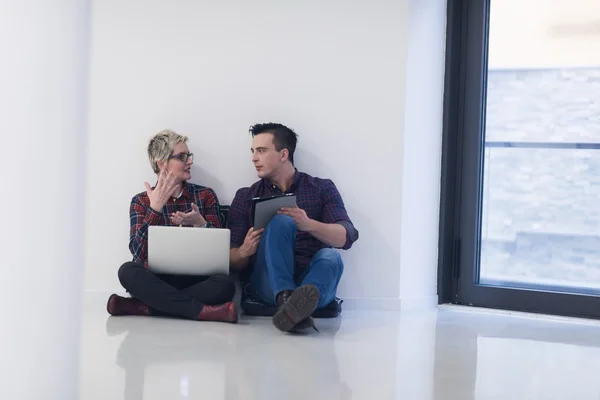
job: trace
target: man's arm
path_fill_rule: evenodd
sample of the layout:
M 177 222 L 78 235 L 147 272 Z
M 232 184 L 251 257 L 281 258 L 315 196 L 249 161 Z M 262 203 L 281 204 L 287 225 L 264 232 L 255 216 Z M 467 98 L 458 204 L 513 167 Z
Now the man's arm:
M 306 211 L 300 208 L 291 208 L 285 207 L 280 209 L 277 213 L 289 216 L 294 219 L 298 230 L 309 233 L 320 241 L 331 247 L 342 248 L 345 244 L 347 240 L 347 231 L 344 225 L 337 223 L 325 223 L 317 221 L 308 217 Z
M 347 238 L 347 232 L 345 227 L 338 223 L 323 223 L 315 220 L 311 220 L 306 231 L 319 240 L 329 246 L 337 248 L 342 248 L 346 244 Z
M 321 194 L 323 204 L 322 217 L 322 222 L 331 225 L 337 225 L 342 227 L 345 232 L 345 238 L 337 237 L 335 238 L 339 240 L 334 247 L 346 250 L 352 247 L 353 243 L 358 240 L 359 234 L 357 230 L 354 226 L 348 215 L 342 198 L 338 190 L 333 181 L 326 179 L 323 183 Z
M 230 249 L 230 265 L 233 270 L 238 271 L 245 269 L 248 265 L 250 257 L 255 254 L 259 243 L 262 230 L 256 232 L 255 233 L 251 227 L 248 233 L 247 238 L 244 242 L 240 247 L 235 247 Z
M 332 247 L 344 249 L 349 249 L 358 238 L 358 233 L 347 214 L 340 194 L 331 180 L 324 180 L 321 190 L 321 200 L 323 205 L 322 214 L 322 222 L 311 219 L 308 217 L 305 211 L 299 208 L 282 208 L 279 213 L 287 215 L 294 219 L 298 229 L 309 233 L 325 244 Z
M 230 249 L 230 265 L 232 269 L 239 271 L 247 267 L 249 260 L 257 251 L 260 240 L 264 229 L 254 230 L 254 228 L 250 228 L 241 246 L 239 247 Z
M 250 235 L 249 218 L 251 204 L 249 189 L 243 188 L 238 190 L 234 198 L 230 207 L 228 222 L 228 227 L 231 232 L 230 267 L 234 270 L 238 271 L 247 267 L 250 257 L 254 254 L 247 250 L 252 250 L 244 245 Z
M 231 248 L 230 251 L 230 266 L 232 270 L 236 271 L 240 271 L 244 269 L 248 266 L 249 258 L 250 257 L 244 257 L 240 255 L 239 248 Z

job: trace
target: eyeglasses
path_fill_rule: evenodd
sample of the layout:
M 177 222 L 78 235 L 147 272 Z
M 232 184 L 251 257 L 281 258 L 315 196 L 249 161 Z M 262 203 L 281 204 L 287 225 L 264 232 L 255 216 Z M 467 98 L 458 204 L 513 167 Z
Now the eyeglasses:
M 171 159 L 176 159 L 181 161 L 185 163 L 190 159 L 193 163 L 193 159 L 194 155 L 193 153 L 181 153 L 173 155 L 172 155 L 168 158 Z

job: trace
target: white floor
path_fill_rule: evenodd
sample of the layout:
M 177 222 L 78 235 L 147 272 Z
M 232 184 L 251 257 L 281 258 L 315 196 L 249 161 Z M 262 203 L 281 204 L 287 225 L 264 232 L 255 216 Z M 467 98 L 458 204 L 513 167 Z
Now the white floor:
M 85 400 L 184 399 L 291 399 L 407 399 L 411 400 L 448 399 L 600 399 L 600 324 L 587 321 L 529 317 L 475 311 L 444 306 L 435 311 L 406 313 L 386 312 L 374 313 L 345 311 L 341 319 L 317 321 L 320 333 L 298 336 L 284 335 L 275 330 L 267 318 L 245 318 L 237 325 L 135 317 L 108 317 L 100 301 L 87 301 L 84 318 L 80 398 Z

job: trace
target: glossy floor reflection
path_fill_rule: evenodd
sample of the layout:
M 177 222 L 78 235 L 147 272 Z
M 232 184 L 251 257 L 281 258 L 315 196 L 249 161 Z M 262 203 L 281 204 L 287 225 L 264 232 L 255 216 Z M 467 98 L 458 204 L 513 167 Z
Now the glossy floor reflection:
M 600 368 L 600 324 L 583 321 L 568 321 L 466 311 L 447 307 L 427 312 L 344 312 L 342 319 L 317 321 L 320 333 L 299 336 L 281 335 L 266 318 L 245 318 L 237 325 L 132 317 L 108 317 L 100 301 L 87 301 L 83 330 L 81 400 L 107 399 L 143 400 L 164 399 L 304 399 L 461 399 L 600 399 L 600 381 L 595 377 Z

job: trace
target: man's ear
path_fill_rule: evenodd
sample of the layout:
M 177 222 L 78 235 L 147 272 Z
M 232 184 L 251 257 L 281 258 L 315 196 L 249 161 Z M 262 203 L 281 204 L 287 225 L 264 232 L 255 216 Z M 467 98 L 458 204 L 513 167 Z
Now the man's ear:
M 281 152 L 281 161 L 283 162 L 289 159 L 289 150 L 286 148 L 284 148 Z
M 166 166 L 166 162 L 161 160 L 157 162 L 157 165 L 160 171 L 164 170 L 165 166 Z

